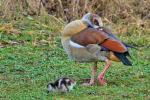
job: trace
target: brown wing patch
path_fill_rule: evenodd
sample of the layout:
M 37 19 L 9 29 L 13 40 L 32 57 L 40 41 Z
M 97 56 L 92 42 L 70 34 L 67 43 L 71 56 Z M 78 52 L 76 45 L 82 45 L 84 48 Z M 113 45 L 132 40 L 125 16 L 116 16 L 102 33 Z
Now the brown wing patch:
M 101 44 L 99 45 L 103 45 L 102 46 L 107 48 L 112 51 L 120 53 L 123 53 L 127 51 L 127 49 L 120 41 L 113 39 L 110 38 L 108 39 L 104 42 Z
M 103 32 L 93 28 L 88 28 L 80 32 L 79 33 L 72 36 L 71 40 L 81 45 L 86 46 L 89 44 L 97 44 L 101 43 L 106 39 L 108 39 L 108 35 Z
M 126 51 L 127 51 L 127 49 L 120 41 L 113 39 L 109 38 L 109 36 L 104 32 L 103 31 L 92 28 L 88 28 L 82 31 L 77 34 L 73 35 L 71 38 L 71 40 L 81 45 L 86 46 L 89 44 L 98 44 L 102 45 L 102 46 L 107 48 L 112 51 L 120 53 L 122 53 Z

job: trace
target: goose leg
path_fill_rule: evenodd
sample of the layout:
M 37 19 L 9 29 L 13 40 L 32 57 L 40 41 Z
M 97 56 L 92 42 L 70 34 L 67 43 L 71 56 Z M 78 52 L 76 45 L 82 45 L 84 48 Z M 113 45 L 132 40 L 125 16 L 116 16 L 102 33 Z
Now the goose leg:
M 84 86 L 90 86 L 95 84 L 96 78 L 97 66 L 97 62 L 93 63 L 95 64 L 92 68 L 91 78 L 89 83 L 83 83 Z
M 100 85 L 105 85 L 106 83 L 106 81 L 104 79 L 106 72 L 109 68 L 111 64 L 111 61 L 107 59 L 105 61 L 105 65 L 103 71 L 99 74 L 98 78 Z

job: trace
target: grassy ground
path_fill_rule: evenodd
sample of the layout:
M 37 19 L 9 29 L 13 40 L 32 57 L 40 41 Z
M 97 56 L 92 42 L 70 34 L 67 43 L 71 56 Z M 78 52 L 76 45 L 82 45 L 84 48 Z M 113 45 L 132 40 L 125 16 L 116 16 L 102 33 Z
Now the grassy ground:
M 143 35 L 119 36 L 125 41 L 137 45 L 139 44 L 138 50 L 131 50 L 133 65 L 132 67 L 127 67 L 119 63 L 113 63 L 111 67 L 106 76 L 107 82 L 108 80 L 108 85 L 103 87 L 97 84 L 91 87 L 84 87 L 80 85 L 80 80 L 84 78 L 90 78 L 90 66 L 93 64 L 81 64 L 69 61 L 61 45 L 60 38 L 60 34 L 56 31 L 62 27 L 57 27 L 52 24 L 45 24 L 47 23 L 46 19 L 45 21 L 35 20 L 29 17 L 21 21 L 17 21 L 10 23 L 5 20 L 0 20 L 0 67 L 0 100 L 62 100 L 81 100 L 120 100 L 124 99 L 139 100 L 150 100 L 150 61 L 150 44 L 150 39 L 148 34 Z M 77 81 L 77 85 L 74 90 L 69 93 L 64 94 L 60 93 L 54 93 L 46 94 L 46 87 L 49 81 L 52 81 L 63 76 L 67 76 L 73 78 Z M 105 63 L 99 62 L 99 73 L 102 69 L 104 64 Z

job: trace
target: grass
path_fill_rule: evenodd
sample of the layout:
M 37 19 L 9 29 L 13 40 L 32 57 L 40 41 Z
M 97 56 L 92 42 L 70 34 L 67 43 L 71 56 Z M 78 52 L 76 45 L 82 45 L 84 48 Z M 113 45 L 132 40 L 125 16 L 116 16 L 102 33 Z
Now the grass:
M 26 18 L 22 21 L 16 21 L 12 23 L 12 28 L 21 32 L 20 34 L 11 33 L 7 33 L 9 29 L 0 27 L 0 45 L 4 48 L 0 48 L 0 99 L 3 100 L 65 100 L 75 100 L 79 99 L 88 100 L 123 100 L 121 99 L 130 100 L 150 100 L 150 61 L 150 48 L 148 47 L 150 42 L 147 34 L 139 37 L 135 35 L 129 36 L 120 36 L 124 41 L 143 47 L 138 47 L 139 50 L 131 50 L 133 66 L 128 68 L 120 63 L 113 62 L 112 66 L 105 76 L 108 82 L 107 86 L 99 86 L 98 83 L 94 86 L 90 87 L 84 87 L 80 85 L 81 79 L 90 77 L 90 67 L 93 64 L 87 63 L 76 63 L 69 60 L 62 47 L 60 39 L 60 35 L 57 31 L 59 26 L 45 24 L 45 22 L 30 18 Z M 46 94 L 46 87 L 49 81 L 52 81 L 63 76 L 67 76 L 72 78 L 76 80 L 77 84 L 74 90 L 69 93 L 64 94 L 60 93 L 54 93 Z M 0 22 L 2 26 L 7 26 L 10 21 L 1 20 Z M 99 61 L 99 68 L 98 73 L 102 70 L 104 63 Z M 147 46 L 143 46 L 147 43 Z M 123 39 L 126 37 L 128 39 Z M 135 39 L 135 41 L 132 40 Z

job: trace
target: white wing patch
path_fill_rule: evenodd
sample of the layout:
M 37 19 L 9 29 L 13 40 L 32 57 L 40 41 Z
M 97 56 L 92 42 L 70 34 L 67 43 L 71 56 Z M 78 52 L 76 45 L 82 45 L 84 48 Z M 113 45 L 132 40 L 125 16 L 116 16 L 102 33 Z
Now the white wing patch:
M 70 40 L 69 42 L 71 46 L 78 48 L 85 48 L 85 47 L 72 41 Z

